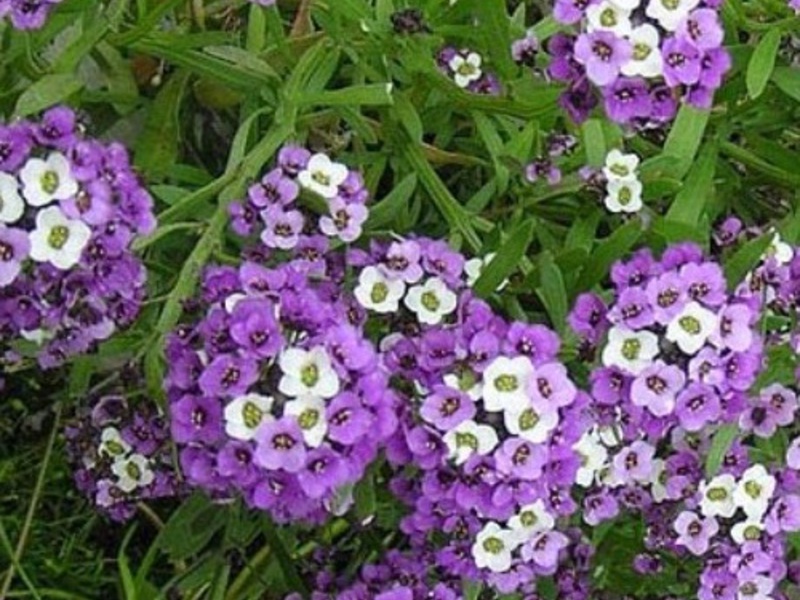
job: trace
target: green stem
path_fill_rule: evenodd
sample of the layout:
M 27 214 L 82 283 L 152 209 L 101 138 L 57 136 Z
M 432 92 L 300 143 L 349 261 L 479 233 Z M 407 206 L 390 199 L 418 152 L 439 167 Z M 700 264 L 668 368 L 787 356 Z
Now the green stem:
M 730 142 L 726 141 L 720 143 L 719 151 L 736 160 L 782 185 L 793 188 L 800 186 L 800 176 L 795 175 L 778 168 L 762 159 L 753 153 Z
M 46 448 L 45 453 L 35 486 L 33 494 L 14 553 L 11 566 L 8 571 L 0 593 L 0 598 L 6 598 L 9 591 L 16 571 L 15 566 L 20 564 L 29 538 L 34 518 L 44 487 L 47 470 L 50 462 L 59 428 L 62 407 L 59 403 L 55 409 L 55 418 L 52 430 Z

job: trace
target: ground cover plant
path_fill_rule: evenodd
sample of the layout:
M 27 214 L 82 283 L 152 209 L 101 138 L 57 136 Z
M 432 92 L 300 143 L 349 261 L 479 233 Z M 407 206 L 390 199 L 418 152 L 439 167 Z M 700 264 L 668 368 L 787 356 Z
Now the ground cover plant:
M 797 311 L 800 300 L 800 127 L 800 5 L 776 0 L 0 0 L 0 598 L 71 599 L 624 600 L 792 600 L 800 597 L 800 334 Z

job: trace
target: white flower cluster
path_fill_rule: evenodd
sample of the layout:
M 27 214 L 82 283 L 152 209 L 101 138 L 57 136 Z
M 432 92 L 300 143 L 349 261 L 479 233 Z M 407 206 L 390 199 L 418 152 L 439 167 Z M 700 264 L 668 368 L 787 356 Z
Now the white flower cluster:
M 145 487 L 151 484 L 155 477 L 151 467 L 150 459 L 141 454 L 132 452 L 132 447 L 124 440 L 119 431 L 114 427 L 106 427 L 101 434 L 101 442 L 97 453 L 102 457 L 106 457 L 112 460 L 111 470 L 116 478 L 115 485 L 124 493 L 130 493 L 139 488 Z M 101 506 L 108 505 L 113 501 L 113 497 L 98 495 L 98 501 Z M 90 468 L 94 465 L 85 465 Z
M 28 235 L 28 256 L 36 262 L 48 262 L 59 269 L 66 270 L 77 264 L 91 236 L 91 228 L 80 219 L 67 216 L 60 206 L 52 203 L 76 199 L 80 191 L 79 184 L 72 174 L 69 159 L 59 152 L 53 152 L 45 159 L 30 157 L 17 176 L 0 172 L 0 229 L 16 224 L 22 219 L 29 207 L 35 209 L 35 227 Z M 14 282 L 21 266 L 18 262 L 16 270 L 4 269 L 0 278 L 0 286 Z
M 417 316 L 419 322 L 428 325 L 436 325 L 455 310 L 457 303 L 457 295 L 439 277 L 430 277 L 420 284 L 420 278 L 410 282 L 401 278 L 393 279 L 379 267 L 368 266 L 360 273 L 358 285 L 354 292 L 357 299 L 362 306 L 375 312 L 385 314 L 398 311 L 400 301 Z
M 638 178 L 637 170 L 640 162 L 639 157 L 634 153 L 625 154 L 616 148 L 607 153 L 605 164 L 602 171 L 606 179 L 606 194 L 604 201 L 606 208 L 613 213 L 635 213 L 642 209 L 642 184 Z

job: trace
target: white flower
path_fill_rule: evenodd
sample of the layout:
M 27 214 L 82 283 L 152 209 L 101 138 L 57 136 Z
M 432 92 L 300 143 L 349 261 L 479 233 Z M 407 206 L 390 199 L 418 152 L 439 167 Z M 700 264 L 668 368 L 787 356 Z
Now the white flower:
M 772 593 L 776 585 L 775 579 L 771 576 L 759 574 L 753 574 L 741 577 L 738 582 L 738 589 L 737 600 L 774 600 Z
M 445 375 L 443 379 L 444 384 L 451 388 L 458 390 L 467 395 L 472 401 L 479 401 L 482 397 L 482 384 L 478 382 L 473 372 L 470 370 L 458 375 L 453 373 Z
M 606 190 L 607 194 L 604 199 L 605 206 L 611 213 L 634 213 L 640 211 L 643 205 L 641 196 L 643 187 L 640 181 L 636 179 L 626 180 L 615 179 L 607 181 Z
M 72 175 L 69 161 L 62 153 L 54 152 L 49 155 L 46 160 L 35 158 L 30 158 L 20 171 L 19 176 L 23 186 L 23 194 L 29 205 L 37 207 L 44 206 L 56 200 L 65 200 L 75 195 L 79 190 L 78 182 Z
M 39 346 L 52 339 L 55 337 L 55 332 L 41 328 L 30 330 L 21 330 L 20 333 L 23 338 Z
M 675 31 L 686 16 L 699 4 L 699 0 L 649 0 L 646 10 L 646 15 L 658 21 L 663 28 L 669 31 Z
M 734 503 L 742 509 L 750 519 L 760 519 L 766 511 L 770 500 L 774 492 L 776 484 L 775 478 L 767 472 L 764 466 L 759 463 L 748 468 L 741 477 L 733 494 Z
M 118 429 L 114 427 L 106 427 L 101 433 L 101 442 L 98 448 L 98 454 L 110 457 L 114 457 L 126 455 L 131 451 L 131 446 L 122 437 Z
M 385 277 L 379 269 L 373 266 L 368 266 L 360 272 L 358 285 L 354 291 L 356 298 L 363 307 L 379 313 L 391 313 L 397 311 L 401 299 L 405 293 L 406 287 L 402 279 L 392 279 Z
M 770 245 L 765 252 L 765 257 L 773 257 L 778 264 L 783 265 L 787 264 L 792 261 L 794 254 L 792 247 L 783 241 L 779 233 L 775 232 Z
M 487 568 L 493 572 L 500 573 L 508 571 L 511 567 L 512 559 L 512 553 L 519 544 L 515 533 L 501 527 L 495 522 L 488 522 L 478 534 L 472 548 L 472 554 L 477 568 Z
M 755 541 L 759 540 L 765 527 L 761 520 L 749 518 L 743 521 L 740 521 L 733 525 L 731 532 L 731 536 L 736 543 L 741 545 L 749 541 Z
M 687 304 L 680 313 L 676 315 L 668 325 L 665 338 L 677 344 L 681 351 L 687 354 L 694 354 L 702 348 L 709 336 L 715 332 L 718 326 L 718 316 L 714 313 L 703 307 L 699 303 L 692 301 Z
M 478 53 L 474 52 L 470 52 L 466 57 L 459 53 L 452 57 L 448 64 L 454 75 L 454 80 L 457 85 L 462 88 L 468 87 L 470 83 L 478 80 L 482 75 L 481 67 L 482 59 Z
M 144 456 L 140 454 L 133 454 L 128 457 L 118 459 L 112 464 L 111 469 L 118 479 L 116 484 L 124 493 L 130 493 L 138 487 L 145 487 L 154 481 L 154 476 L 152 469 L 151 471 L 149 460 Z
M 492 361 L 485 369 L 483 375 L 483 399 L 485 411 L 496 412 L 508 409 L 512 410 L 522 408 L 528 405 L 529 401 L 527 390 L 528 382 L 535 372 L 530 359 L 525 356 L 518 356 L 514 358 L 499 356 Z
M 614 2 L 607 0 L 603 0 L 595 4 L 591 4 L 586 8 L 587 26 L 587 31 L 591 33 L 596 30 L 613 32 L 619 37 L 625 37 L 629 35 L 632 29 L 632 25 L 630 19 L 630 10 L 623 9 Z
M 509 529 L 517 534 L 519 542 L 522 543 L 528 540 L 538 533 L 544 532 L 553 529 L 555 522 L 554 517 L 548 512 L 542 499 L 538 499 L 533 503 L 521 507 L 518 513 L 510 518 L 506 524 Z
M 223 304 L 225 309 L 228 314 L 232 314 L 236 306 L 239 302 L 248 298 L 249 296 L 243 293 L 232 293 L 224 299 Z M 276 304 L 276 318 L 278 309 Z
M 617 149 L 612 149 L 606 156 L 605 166 L 603 168 L 603 173 L 608 181 L 619 180 L 633 180 L 637 179 L 636 171 L 639 164 L 639 157 L 634 153 L 625 154 Z
M 339 379 L 331 364 L 330 358 L 323 346 L 316 346 L 310 350 L 306 350 L 299 348 L 289 348 L 281 354 L 278 361 L 283 374 L 278 387 L 281 393 L 291 397 L 310 396 L 315 396 L 323 398 L 331 398 L 339 392 L 340 384 Z
M 25 207 L 25 203 L 19 193 L 18 182 L 16 178 L 6 173 L 0 173 L 0 222 L 7 223 L 14 223 L 22 217 Z
M 664 460 L 656 458 L 657 459 L 653 459 L 653 470 L 649 482 L 651 486 L 650 493 L 655 503 L 659 503 L 663 502 L 668 498 L 668 494 L 666 486 L 667 473 L 666 472 L 666 464 Z
M 405 305 L 416 314 L 419 321 L 424 324 L 433 325 L 440 323 L 445 316 L 453 312 L 457 305 L 457 297 L 439 277 L 431 277 L 424 284 L 411 287 L 404 299 Z
M 627 371 L 635 376 L 652 364 L 652 360 L 659 354 L 658 336 L 648 331 L 635 332 L 619 326 L 615 326 L 608 332 L 608 340 L 602 354 L 602 361 L 605 367 L 615 366 Z
M 449 457 L 455 460 L 455 464 L 463 464 L 472 454 L 484 455 L 490 453 L 497 445 L 499 441 L 496 432 L 492 426 L 479 424 L 472 420 L 468 420 L 461 423 L 455 428 L 446 433 L 443 439 L 449 451 Z
M 596 475 L 606 464 L 608 456 L 608 452 L 605 446 L 600 443 L 598 434 L 594 432 L 590 431 L 585 433 L 577 443 L 571 446 L 579 458 L 581 462 L 580 466 L 576 474 L 576 483 L 583 487 L 590 487 L 593 483 Z
M 297 181 L 301 186 L 314 192 L 325 198 L 333 198 L 337 196 L 339 187 L 346 179 L 349 173 L 348 168 L 343 164 L 334 162 L 323 152 L 312 155 L 305 169 L 298 174 Z
M 245 441 L 252 440 L 261 424 L 273 419 L 271 411 L 274 402 L 273 398 L 253 393 L 237 397 L 224 407 L 225 431 L 230 437 Z
M 550 410 L 540 411 L 527 400 L 522 406 L 506 407 L 504 411 L 504 423 L 509 432 L 537 444 L 545 441 L 553 430 L 557 427 L 559 420 L 557 410 Z
M 303 433 L 304 439 L 307 445 L 314 448 L 320 446 L 327 432 L 328 426 L 325 410 L 326 408 L 325 402 L 320 398 L 309 396 L 305 396 L 289 402 L 284 406 L 284 414 L 295 416 L 299 426 Z
M 621 9 L 631 12 L 637 9 L 641 5 L 641 0 L 612 0 L 612 3 Z
M 701 481 L 699 491 L 701 495 L 700 508 L 703 515 L 707 517 L 715 517 L 732 518 L 737 509 L 737 507 L 733 497 L 733 493 L 737 486 L 735 478 L 730 474 L 723 474 L 715 477 L 710 481 Z
M 485 269 L 489 266 L 496 256 L 496 253 L 490 253 L 482 257 L 476 257 L 466 261 L 464 267 L 464 271 L 467 277 L 467 284 L 469 287 L 473 287 Z M 506 287 L 509 282 L 507 278 L 500 283 L 496 289 L 496 291 L 500 291 Z
M 633 48 L 632 57 L 628 62 L 622 65 L 621 70 L 623 74 L 630 77 L 639 76 L 650 78 L 661 76 L 663 72 L 663 58 L 660 51 L 660 37 L 657 29 L 649 24 L 644 24 L 633 29 L 628 37 Z
M 70 268 L 79 262 L 83 250 L 91 236 L 91 229 L 82 221 L 68 219 L 56 205 L 39 211 L 36 217 L 36 229 L 30 233 L 31 248 L 30 255 L 32 259 L 38 262 L 49 262 L 58 269 L 65 270 Z

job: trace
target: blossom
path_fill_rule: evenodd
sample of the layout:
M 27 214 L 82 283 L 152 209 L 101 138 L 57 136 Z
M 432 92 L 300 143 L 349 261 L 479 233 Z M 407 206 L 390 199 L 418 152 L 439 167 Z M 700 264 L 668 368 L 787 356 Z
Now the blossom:
M 641 197 L 642 191 L 642 184 L 637 180 L 630 181 L 615 179 L 608 182 L 606 189 L 607 193 L 604 202 L 609 211 L 613 213 L 625 212 L 626 213 L 634 213 L 640 211 L 643 205 Z
M 456 296 L 439 277 L 432 277 L 426 280 L 424 284 L 411 287 L 404 298 L 404 304 L 416 314 L 420 322 L 426 324 L 436 324 L 455 310 L 457 302 Z
M 224 407 L 225 430 L 228 435 L 233 438 L 246 441 L 252 440 L 261 424 L 273 418 L 271 411 L 274 402 L 273 398 L 254 393 L 250 393 L 237 397 Z
M 592 82 L 599 86 L 604 86 L 613 82 L 617 77 L 623 64 L 627 62 L 632 55 L 632 47 L 626 39 L 617 37 L 614 33 L 603 31 L 595 31 L 590 33 L 579 36 L 575 44 L 575 59 L 586 67 L 586 74 Z
M 534 374 L 534 369 L 529 359 L 525 357 L 508 358 L 500 355 L 491 362 L 486 368 L 483 374 L 484 385 L 483 390 L 483 403 L 486 410 L 494 412 L 506 410 L 512 411 L 521 408 L 525 408 L 528 403 L 528 383 Z
M 514 532 L 503 528 L 495 522 L 488 522 L 478 534 L 472 547 L 472 554 L 475 560 L 475 564 L 480 568 L 486 568 L 494 572 L 506 572 L 511 566 L 511 553 L 518 545 Z
M 333 368 L 328 354 L 324 348 L 318 346 L 308 350 L 297 348 L 289 348 L 282 353 L 279 358 L 279 364 L 283 374 L 278 386 L 279 390 L 284 394 L 294 397 L 307 395 L 325 398 L 330 398 L 336 395 L 340 388 L 339 378 Z
M 36 228 L 30 235 L 30 257 L 37 262 L 47 262 L 62 270 L 67 270 L 74 266 L 80 261 L 82 253 L 91 236 L 91 229 L 82 221 L 68 219 L 58 207 L 49 207 L 37 213 L 36 222 Z
M 739 481 L 733 495 L 736 506 L 742 509 L 749 518 L 759 518 L 765 514 L 776 487 L 776 479 L 768 473 L 763 465 L 756 464 L 746 470 Z
M 712 517 L 699 518 L 696 514 L 689 511 L 683 511 L 678 516 L 673 527 L 678 534 L 677 544 L 684 546 L 693 554 L 697 556 L 701 556 L 707 552 L 709 548 L 711 538 L 718 532 L 719 526 L 716 520 Z
M 445 434 L 443 439 L 451 456 L 458 465 L 464 462 L 473 454 L 484 455 L 492 451 L 498 445 L 498 437 L 493 427 L 479 424 L 471 420 L 466 420 Z
M 35 158 L 30 158 L 20 171 L 19 176 L 22 186 L 22 192 L 28 204 L 35 207 L 41 207 L 57 200 L 65 200 L 75 195 L 79 189 L 77 180 L 73 177 L 68 159 L 62 153 L 54 152 L 49 155 L 46 160 Z
M 331 161 L 328 155 L 318 152 L 310 157 L 306 166 L 297 176 L 297 181 L 301 186 L 314 192 L 325 198 L 333 198 L 337 196 L 339 186 L 344 183 L 348 175 L 348 169 L 345 165 Z
M 708 482 L 704 481 L 700 484 L 699 492 L 701 496 L 700 509 L 702 514 L 706 517 L 715 517 L 732 518 L 737 509 L 737 507 L 733 497 L 733 493 L 737 486 L 735 478 L 730 474 L 723 474 L 715 477 Z
M 312 448 L 317 448 L 322 444 L 327 431 L 328 425 L 326 415 L 326 406 L 324 401 L 320 398 L 313 396 L 303 396 L 286 403 L 284 410 L 284 415 L 290 415 L 295 417 L 303 433 L 303 437 L 306 444 Z
M 22 217 L 25 207 L 25 202 L 19 193 L 19 183 L 17 178 L 5 173 L 0 173 L 0 222 L 10 224 L 16 222 Z
M 474 52 L 470 52 L 465 56 L 459 53 L 453 56 L 448 63 L 448 67 L 453 71 L 455 84 L 464 89 L 470 84 L 480 79 L 482 75 L 481 67 L 482 59 L 478 53 Z
M 659 352 L 657 335 L 647 331 L 636 332 L 620 327 L 613 327 L 608 334 L 608 341 L 603 353 L 603 364 L 609 367 L 616 366 L 629 372 L 634 375 L 638 374 L 646 368 Z
M 368 266 L 360 272 L 358 284 L 354 293 L 360 304 L 370 310 L 380 313 L 392 313 L 398 310 L 400 300 L 405 296 L 406 286 L 402 279 L 392 279 L 384 275 L 381 270 L 373 266 Z
M 717 328 L 719 323 L 717 315 L 695 302 L 689 302 L 680 313 L 675 316 L 667 326 L 666 337 L 669 341 L 676 343 L 685 354 L 695 354 L 705 343 Z

